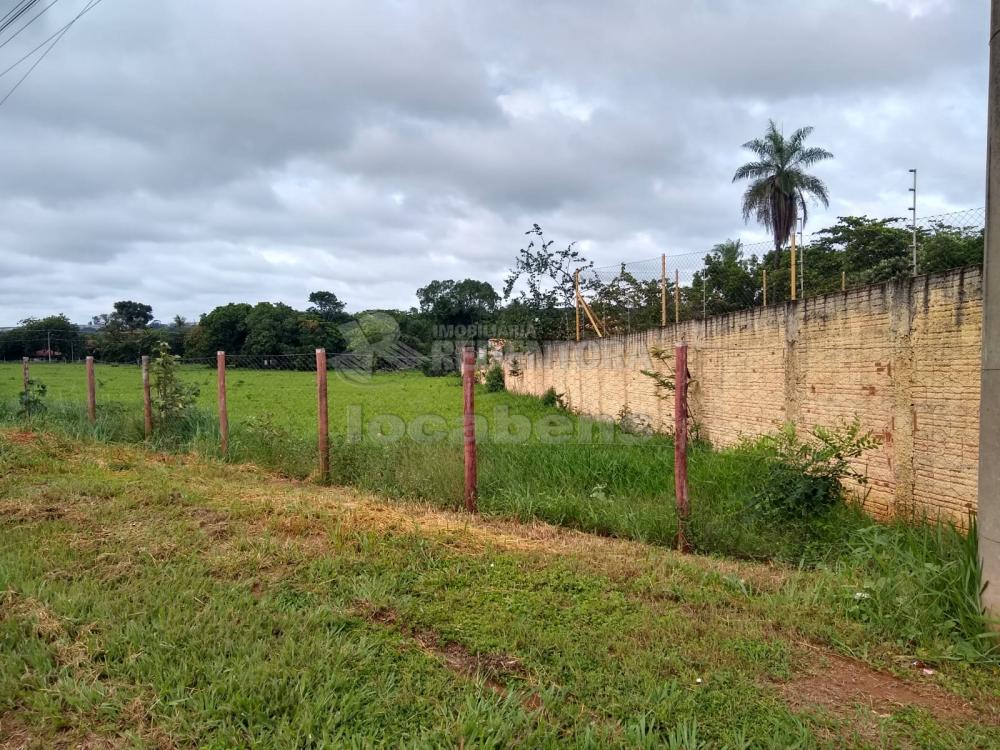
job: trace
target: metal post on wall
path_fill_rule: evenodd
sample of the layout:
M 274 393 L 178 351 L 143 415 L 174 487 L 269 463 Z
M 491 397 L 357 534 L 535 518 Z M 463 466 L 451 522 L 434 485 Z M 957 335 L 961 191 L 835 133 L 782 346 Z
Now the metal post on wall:
M 675 283 L 674 296 L 675 318 L 675 324 L 679 324 L 680 320 L 680 297 L 679 274 L 679 269 L 675 269 Z
M 797 280 L 796 255 L 796 234 L 793 230 L 791 237 L 790 256 L 790 288 L 791 300 L 795 301 L 797 298 L 796 284 Z
M 576 341 L 579 342 L 581 338 L 580 302 L 581 299 L 579 283 L 579 269 L 577 269 L 574 274 L 575 307 L 576 325 Z
M 917 169 L 914 168 L 909 170 L 913 177 L 913 185 L 909 190 L 912 194 L 912 204 L 909 210 L 912 215 L 912 222 L 911 226 L 912 232 L 912 272 L 915 277 L 918 272 L 917 247 Z
M 666 266 L 666 255 L 662 253 L 661 258 L 661 327 L 666 325 L 667 315 L 667 289 Z

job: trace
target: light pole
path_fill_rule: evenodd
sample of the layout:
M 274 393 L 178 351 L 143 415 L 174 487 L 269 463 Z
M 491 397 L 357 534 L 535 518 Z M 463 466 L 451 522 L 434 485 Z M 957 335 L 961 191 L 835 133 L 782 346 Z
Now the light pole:
M 913 276 L 917 275 L 918 270 L 917 265 L 917 215 L 916 211 L 917 201 L 917 169 L 908 169 L 913 177 L 913 186 L 909 189 L 912 194 L 912 207 L 909 209 L 912 215 L 912 256 Z

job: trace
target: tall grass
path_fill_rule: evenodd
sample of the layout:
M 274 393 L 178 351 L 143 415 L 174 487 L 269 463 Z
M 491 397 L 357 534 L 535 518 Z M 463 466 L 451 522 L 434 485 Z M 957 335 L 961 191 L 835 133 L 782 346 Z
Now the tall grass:
M 690 537 L 697 551 L 827 568 L 836 573 L 836 590 L 827 593 L 847 616 L 861 621 L 873 633 L 930 658 L 1000 661 L 996 638 L 991 634 L 980 602 L 981 575 L 975 534 L 932 518 L 878 523 L 853 502 L 837 503 L 821 512 L 800 516 L 776 516 L 760 503 L 773 481 L 773 463 L 754 443 L 719 451 L 695 442 L 688 453 L 691 502 Z M 671 546 L 677 530 L 673 488 L 673 443 L 667 436 L 657 436 L 633 446 L 486 442 L 479 447 L 480 508 L 484 513 L 529 520 L 537 519 L 593 533 Z M 331 482 L 399 498 L 415 499 L 448 509 L 460 507 L 463 487 L 463 447 L 452 441 L 428 443 L 405 439 L 383 445 L 369 440 L 356 442 L 335 434 L 331 454 Z M 306 478 L 315 470 L 316 442 L 263 415 L 232 424 L 229 461 L 252 462 L 291 477 Z M 102 405 L 96 425 L 90 425 L 84 409 L 57 403 L 26 420 L 13 402 L 0 402 L 0 421 L 59 431 L 76 438 L 128 443 L 144 441 L 141 409 L 118 404 Z M 159 428 L 149 444 L 157 450 L 194 450 L 218 457 L 218 425 L 213 414 L 194 408 L 168 429 Z
M 998 660 L 996 632 L 991 630 L 982 606 L 982 574 L 975 519 L 971 520 L 969 530 L 960 529 L 952 523 L 922 519 L 867 525 L 857 529 L 845 541 L 847 549 L 837 564 L 861 573 L 860 588 L 851 595 L 850 613 L 882 636 L 896 640 L 901 645 L 921 644 L 925 653 L 939 659 L 975 660 L 980 659 Z

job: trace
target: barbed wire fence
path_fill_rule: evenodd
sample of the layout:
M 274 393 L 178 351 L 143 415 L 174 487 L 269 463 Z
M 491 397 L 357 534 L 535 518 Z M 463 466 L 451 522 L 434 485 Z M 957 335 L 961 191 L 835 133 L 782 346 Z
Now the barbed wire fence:
M 473 395 L 477 378 L 477 349 L 464 342 L 459 349 L 462 356 L 461 389 L 450 389 L 452 383 L 442 380 L 435 402 L 415 411 L 407 406 L 407 381 L 377 377 L 384 372 L 410 372 L 426 358 L 403 347 L 328 355 L 325 349 L 293 354 L 229 355 L 219 351 L 215 357 L 142 356 L 138 362 L 99 363 L 90 355 L 81 363 L 24 360 L 0 367 L 0 424 L 17 424 L 30 429 L 46 429 L 55 426 L 72 436 L 115 443 L 143 443 L 157 450 L 195 451 L 238 463 L 254 463 L 295 477 L 362 486 L 367 482 L 395 481 L 414 494 L 443 486 L 465 500 L 466 509 L 476 512 L 476 438 L 536 455 L 538 448 L 522 445 L 533 433 L 531 429 L 521 440 L 507 441 L 476 413 Z
M 328 456 L 331 432 L 340 442 L 361 441 L 371 432 L 362 404 L 375 405 L 399 384 L 375 379 L 381 373 L 410 371 L 421 365 L 425 357 L 409 349 L 396 347 L 391 351 L 348 352 L 328 355 L 324 349 L 293 354 L 218 354 L 214 357 L 170 357 L 170 375 L 164 374 L 162 357 L 146 356 L 119 362 L 98 361 L 92 356 L 79 363 L 25 357 L 0 368 L 0 421 L 18 423 L 51 417 L 75 434 L 119 442 L 147 442 L 155 446 L 181 443 L 238 461 L 243 457 L 303 476 L 318 474 L 324 481 L 330 477 L 330 464 L 316 466 L 317 456 Z M 358 393 L 371 384 L 376 390 L 366 399 Z M 166 379 L 173 383 L 168 393 L 156 391 Z M 167 413 L 173 401 L 176 413 L 173 423 Z
M 790 245 L 776 253 L 773 241 L 721 243 L 706 252 L 667 252 L 660 257 L 582 269 L 579 275 L 580 336 L 610 335 L 640 331 L 670 323 L 698 320 L 718 314 L 846 289 L 868 283 L 869 269 L 830 268 L 829 259 L 816 257 L 820 246 L 837 248 L 837 240 L 828 229 L 796 236 L 795 289 L 793 297 Z M 906 258 L 899 257 L 891 275 L 920 275 L 927 267 L 921 256 L 922 245 L 934 236 L 944 233 L 971 238 L 985 229 L 985 208 L 922 217 L 915 223 L 903 218 L 883 220 L 885 226 L 903 233 L 913 234 L 917 268 Z M 739 263 L 749 277 L 739 283 L 723 278 L 720 266 L 727 261 Z M 810 264 L 810 260 L 824 260 L 819 268 Z

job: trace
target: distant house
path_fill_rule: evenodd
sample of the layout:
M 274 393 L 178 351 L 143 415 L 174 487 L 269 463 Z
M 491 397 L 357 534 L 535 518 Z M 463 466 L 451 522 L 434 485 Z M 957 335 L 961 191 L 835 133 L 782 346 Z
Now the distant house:
M 42 349 L 34 352 L 32 358 L 36 361 L 46 361 L 52 359 L 62 359 L 63 355 L 61 352 L 49 349 Z

